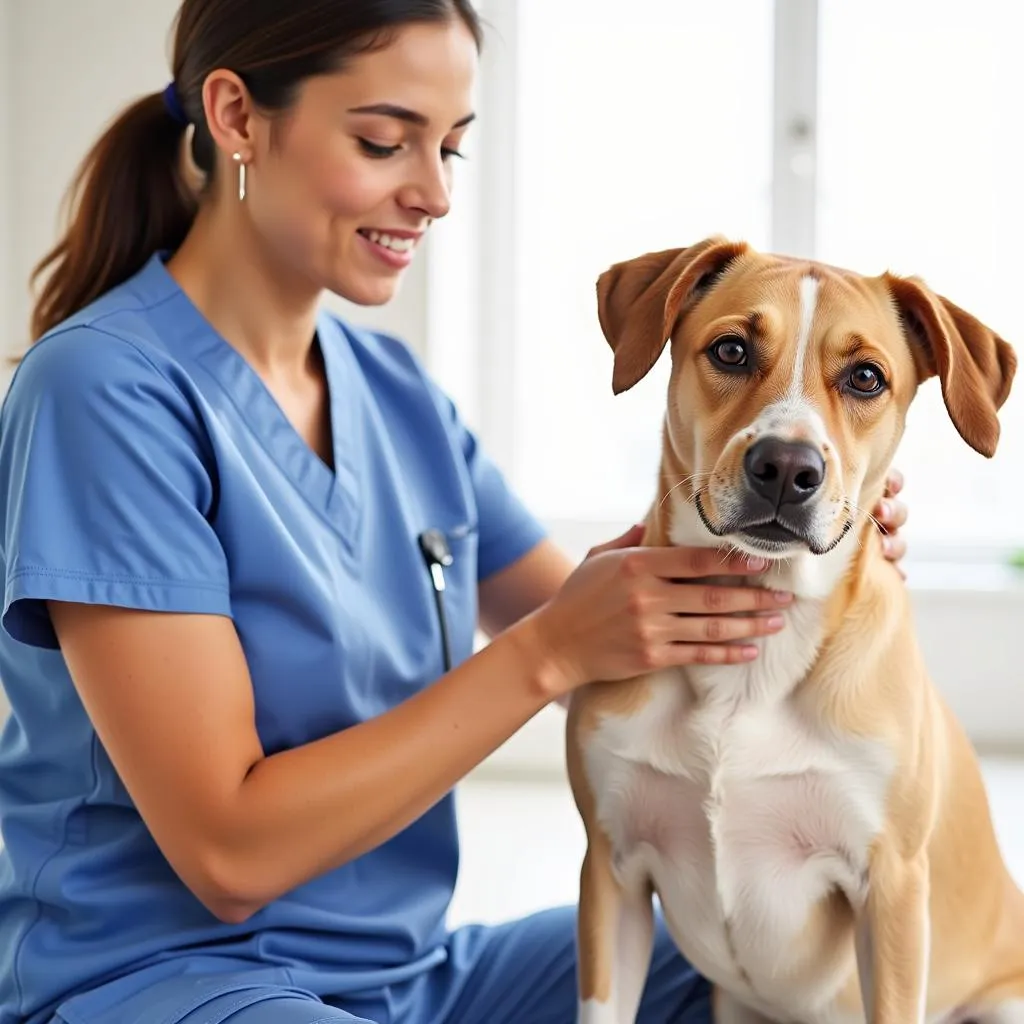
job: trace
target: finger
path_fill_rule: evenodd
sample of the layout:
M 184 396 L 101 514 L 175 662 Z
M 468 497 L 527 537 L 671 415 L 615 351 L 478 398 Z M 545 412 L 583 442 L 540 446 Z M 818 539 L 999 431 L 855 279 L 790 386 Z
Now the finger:
M 646 528 L 643 524 L 635 524 L 619 536 L 592 548 L 588 554 L 591 556 L 618 549 L 633 547 L 637 546 L 641 541 Z
M 904 479 L 903 475 L 898 469 L 890 468 L 886 480 L 885 496 L 890 497 L 894 497 L 900 493 L 904 486 Z
M 890 523 L 891 528 L 895 531 L 899 529 L 906 524 L 908 515 L 908 506 L 903 502 L 898 500 L 894 500 L 889 503 L 891 508 Z
M 745 663 L 758 658 L 759 652 L 757 646 L 746 644 L 697 644 L 682 643 L 666 646 L 666 667 L 699 664 L 708 665 Z
M 770 612 L 789 606 L 794 600 L 792 593 L 759 587 L 729 586 L 702 584 L 687 580 L 682 582 L 657 581 L 654 591 L 654 608 L 670 614 L 698 614 L 725 615 L 755 611 Z
M 882 539 L 882 547 L 885 557 L 891 561 L 898 562 L 903 559 L 906 554 L 907 548 L 907 544 L 905 538 L 899 534 L 886 535 Z
M 680 547 L 654 547 L 638 552 L 636 567 L 664 579 L 675 580 L 688 580 L 717 576 L 751 574 L 765 571 L 769 564 L 768 559 L 712 548 Z
M 771 615 L 738 617 L 720 616 L 687 616 L 674 618 L 668 632 L 668 640 L 675 643 L 722 644 L 772 635 L 782 630 L 786 624 L 781 614 L 775 613 Z
M 884 499 L 879 502 L 874 514 L 879 524 L 892 534 L 901 528 L 907 521 L 908 508 L 902 501 L 891 499 Z

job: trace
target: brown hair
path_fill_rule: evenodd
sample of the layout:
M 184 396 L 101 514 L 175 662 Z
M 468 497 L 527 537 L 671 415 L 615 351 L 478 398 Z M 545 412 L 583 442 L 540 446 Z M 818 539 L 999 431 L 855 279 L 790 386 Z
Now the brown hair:
M 340 70 L 349 57 L 386 45 L 396 30 L 407 24 L 462 18 L 480 48 L 483 28 L 469 0 L 185 0 L 177 15 L 172 65 L 174 89 L 168 101 L 162 92 L 146 96 L 126 108 L 92 147 L 77 171 L 65 202 L 67 225 L 62 238 L 33 270 L 32 283 L 47 274 L 31 315 L 31 338 L 35 339 L 138 271 L 156 250 L 176 250 L 191 227 L 199 204 L 181 159 L 182 139 L 188 123 L 194 126 L 191 148 L 192 160 L 211 184 L 215 165 L 215 147 L 204 118 L 202 90 L 206 77 L 217 68 L 232 70 L 243 80 L 255 104 L 266 112 L 286 111 L 304 79 Z

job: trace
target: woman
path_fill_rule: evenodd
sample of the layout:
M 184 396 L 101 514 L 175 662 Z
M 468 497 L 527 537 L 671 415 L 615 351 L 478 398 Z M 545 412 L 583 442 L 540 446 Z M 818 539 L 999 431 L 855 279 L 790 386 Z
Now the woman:
M 451 167 L 468 126 L 481 27 L 466 0 L 322 3 L 275 0 L 184 0 L 177 31 L 173 85 L 125 110 L 84 162 L 73 221 L 49 259 L 34 319 L 35 343 L 20 366 L 3 410 L 0 467 L 5 593 L 0 670 L 13 710 L 0 747 L 0 805 L 5 846 L 0 872 L 0 1024 L 61 1020 L 73 1024 L 313 1024 L 317 1022 L 562 1022 L 575 1017 L 573 909 L 556 910 L 501 927 L 444 928 L 459 855 L 450 788 L 541 708 L 596 678 L 625 678 L 645 666 L 752 657 L 747 640 L 773 630 L 774 596 L 728 587 L 722 607 L 723 644 L 707 645 L 709 594 L 697 579 L 723 556 L 682 550 L 629 551 L 634 529 L 573 567 L 512 493 L 447 399 L 402 344 L 317 311 L 324 288 L 367 306 L 388 301 L 427 227 L 450 209 Z M 707 1020 L 706 989 L 660 930 L 642 1021 Z M 451 545 L 443 603 L 450 670 L 421 541 L 433 528 Z M 204 188 L 194 193 L 180 154 L 187 127 Z M 891 557 L 900 558 L 903 505 L 889 507 Z M 478 621 L 494 642 L 471 654 Z M 728 572 L 757 568 L 732 557 Z

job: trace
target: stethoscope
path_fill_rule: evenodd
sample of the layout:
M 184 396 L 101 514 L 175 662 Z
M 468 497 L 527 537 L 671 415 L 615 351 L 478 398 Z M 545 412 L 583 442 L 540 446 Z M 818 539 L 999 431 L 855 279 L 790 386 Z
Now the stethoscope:
M 445 673 L 452 669 L 449 632 L 444 602 L 444 594 L 446 587 L 444 569 L 452 565 L 453 559 L 446 537 L 440 530 L 432 528 L 426 530 L 419 535 L 419 545 L 428 569 L 434 595 L 441 635 L 443 664 Z

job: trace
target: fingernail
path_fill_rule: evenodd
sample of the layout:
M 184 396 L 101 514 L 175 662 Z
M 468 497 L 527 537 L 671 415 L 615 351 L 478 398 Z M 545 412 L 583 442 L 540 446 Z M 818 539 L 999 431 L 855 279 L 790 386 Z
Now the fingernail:
M 755 646 L 744 646 L 742 649 L 742 657 L 746 660 L 754 660 L 758 655 L 758 648 Z
M 879 509 L 880 517 L 887 520 L 891 515 L 892 510 L 890 502 L 884 500 L 879 503 Z
M 784 625 L 784 618 L 778 615 L 768 616 L 766 623 L 768 629 L 781 629 Z
M 766 569 L 768 566 L 768 560 L 764 558 L 755 556 L 749 556 L 746 560 L 746 564 L 747 568 L 753 571 L 760 571 Z
M 793 593 L 787 592 L 775 591 L 773 594 L 775 601 L 780 604 L 787 604 L 793 601 Z
M 891 555 L 893 552 L 893 542 L 891 536 L 885 534 L 882 538 L 882 546 L 883 552 L 887 555 Z

